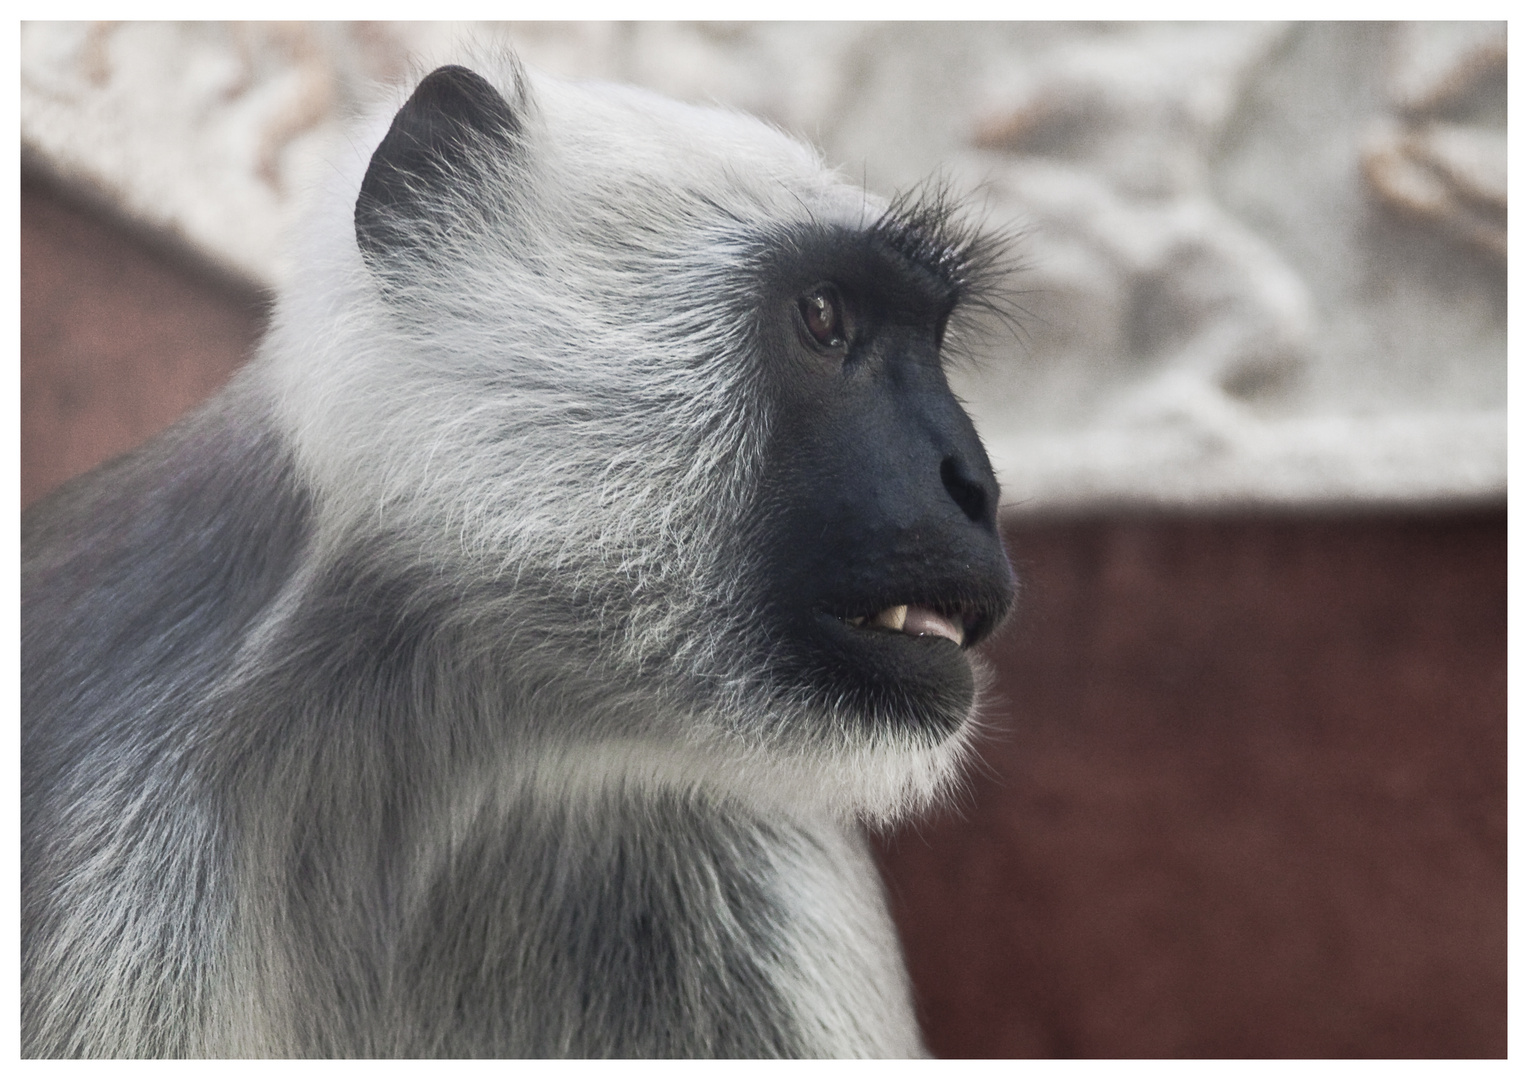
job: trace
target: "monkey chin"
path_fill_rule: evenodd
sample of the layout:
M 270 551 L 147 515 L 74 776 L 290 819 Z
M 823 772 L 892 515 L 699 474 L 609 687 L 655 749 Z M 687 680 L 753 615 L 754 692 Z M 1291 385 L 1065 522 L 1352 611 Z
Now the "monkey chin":
M 976 694 L 976 676 L 966 648 L 951 635 L 960 632 L 958 620 L 939 620 L 939 632 L 917 633 L 900 625 L 909 608 L 901 605 L 878 617 L 883 621 L 858 623 L 822 614 L 815 619 L 809 646 L 816 659 L 809 676 L 822 688 L 856 704 L 863 724 L 882 731 L 902 729 L 938 743 L 955 732 L 970 713 Z
M 961 670 L 964 692 L 947 684 L 936 697 L 912 698 L 898 692 L 883 693 L 877 706 L 850 705 L 844 696 L 829 707 L 804 710 L 813 735 L 806 745 L 784 751 L 777 774 L 769 782 L 799 805 L 815 804 L 837 815 L 855 818 L 873 828 L 886 829 L 961 796 L 965 789 L 965 767 L 973 755 L 975 743 L 986 728 L 980 705 L 992 678 L 987 664 L 947 646 L 939 646 Z
M 981 706 L 993 677 L 981 657 L 948 641 L 859 629 L 835 618 L 824 622 L 820 639 L 840 638 L 836 648 L 818 651 L 816 664 L 778 662 L 762 679 L 742 679 L 709 710 L 710 721 L 690 726 L 683 739 L 688 752 L 652 761 L 664 771 L 689 757 L 688 780 L 789 816 L 822 812 L 885 829 L 960 795 L 974 744 L 986 728 Z
M 962 599 L 934 600 L 935 590 L 904 590 L 930 598 L 919 602 L 890 603 L 842 598 L 773 609 L 776 631 L 763 666 L 774 684 L 795 688 L 802 701 L 824 703 L 829 718 L 812 726 L 858 744 L 938 748 L 967 728 L 986 678 L 973 647 L 989 635 L 1006 612 L 1012 595 L 1006 578 L 993 573 L 991 582 L 963 582 L 960 591 L 944 589 L 944 596 L 960 595 Z M 846 614 L 858 610 L 873 614 Z

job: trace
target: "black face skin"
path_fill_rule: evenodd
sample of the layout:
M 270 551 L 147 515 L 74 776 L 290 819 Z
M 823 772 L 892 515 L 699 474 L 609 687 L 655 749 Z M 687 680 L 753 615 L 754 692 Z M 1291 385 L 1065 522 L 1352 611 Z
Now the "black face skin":
M 1011 603 L 1015 583 L 997 531 L 998 484 L 973 426 L 947 385 L 940 354 L 946 321 L 961 298 L 958 257 L 884 224 L 862 231 L 815 226 L 772 246 L 763 261 L 760 332 L 768 365 L 769 398 L 775 405 L 762 511 L 770 597 L 765 601 L 776 675 L 826 701 L 840 701 L 887 723 L 905 724 L 937 738 L 950 733 L 964 718 L 974 694 L 973 673 L 963 651 L 991 633 Z M 938 610 L 964 629 L 964 645 L 935 635 L 917 636 L 869 625 L 878 611 L 903 603 Z

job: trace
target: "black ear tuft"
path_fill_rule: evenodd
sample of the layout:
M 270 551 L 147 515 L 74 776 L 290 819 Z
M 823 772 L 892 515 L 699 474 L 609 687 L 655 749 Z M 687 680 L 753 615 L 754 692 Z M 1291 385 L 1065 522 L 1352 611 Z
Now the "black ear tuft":
M 426 77 L 396 115 L 386 135 L 373 154 L 356 203 L 354 216 L 357 244 L 370 263 L 410 243 L 406 223 L 428 218 L 429 207 L 437 195 L 471 175 L 475 158 L 483 152 L 485 142 L 501 141 L 507 149 L 522 127 L 506 99 L 486 80 L 468 68 L 454 65 L 439 67 Z

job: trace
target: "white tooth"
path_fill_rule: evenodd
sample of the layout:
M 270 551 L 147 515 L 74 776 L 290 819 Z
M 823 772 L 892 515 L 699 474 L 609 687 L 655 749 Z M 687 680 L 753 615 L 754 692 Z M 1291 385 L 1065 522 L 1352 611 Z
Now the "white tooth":
M 902 631 L 905 623 L 908 609 L 908 605 L 899 605 L 885 609 L 874 617 L 874 625 L 897 631 Z
M 859 627 L 863 625 L 866 620 L 863 616 L 849 618 L 848 621 L 852 626 Z

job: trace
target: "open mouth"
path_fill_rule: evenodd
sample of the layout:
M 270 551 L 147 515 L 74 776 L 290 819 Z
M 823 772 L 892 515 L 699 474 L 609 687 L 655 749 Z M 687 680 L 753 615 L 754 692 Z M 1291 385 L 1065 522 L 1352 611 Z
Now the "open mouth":
M 982 618 L 977 613 L 964 611 L 944 612 L 921 605 L 902 604 L 887 607 L 872 615 L 848 618 L 843 620 L 851 626 L 869 631 L 876 630 L 902 634 L 914 637 L 940 637 L 951 641 L 963 648 Z

